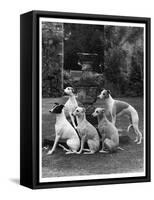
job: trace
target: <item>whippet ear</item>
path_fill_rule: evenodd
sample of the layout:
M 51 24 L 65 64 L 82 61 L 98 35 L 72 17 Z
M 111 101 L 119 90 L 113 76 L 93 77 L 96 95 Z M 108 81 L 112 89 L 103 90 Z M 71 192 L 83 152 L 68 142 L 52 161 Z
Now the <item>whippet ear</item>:
M 61 108 L 61 109 L 65 107 L 62 103 L 61 105 L 58 106 Z
M 59 103 L 55 102 L 54 105 L 59 105 Z
M 102 108 L 102 113 L 106 112 L 105 111 L 105 108 Z
M 63 104 L 56 106 L 54 110 L 53 108 L 53 113 L 60 114 L 61 113 L 64 106 Z
M 53 104 L 52 105 L 52 109 L 53 109 L 60 104 L 56 102 Z
M 71 87 L 72 92 L 74 93 L 75 91 L 73 87 Z
M 106 93 L 111 94 L 111 91 L 109 90 L 106 91 L 108 92 Z
M 106 89 L 103 88 L 100 88 L 100 92 L 101 92 Z

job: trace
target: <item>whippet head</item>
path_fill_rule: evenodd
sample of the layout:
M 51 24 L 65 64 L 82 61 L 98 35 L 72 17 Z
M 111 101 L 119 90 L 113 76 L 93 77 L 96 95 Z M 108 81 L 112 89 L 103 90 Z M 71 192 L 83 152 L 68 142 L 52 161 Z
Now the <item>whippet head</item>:
M 94 112 L 92 114 L 93 117 L 102 116 L 106 115 L 105 114 L 105 109 L 103 108 L 96 108 Z
M 103 100 L 107 99 L 107 97 L 108 99 L 111 93 L 110 90 L 103 89 L 98 97 L 99 98 Z
M 81 117 L 79 116 L 84 116 L 86 111 L 87 110 L 83 107 L 77 107 L 72 114 L 74 116 Z
M 64 93 L 70 96 L 72 96 L 74 93 L 74 89 L 71 87 L 67 87 L 64 89 Z
M 62 104 L 55 103 L 54 106 L 48 111 L 51 113 L 59 114 L 63 112 L 62 111 L 64 107 L 64 105 Z

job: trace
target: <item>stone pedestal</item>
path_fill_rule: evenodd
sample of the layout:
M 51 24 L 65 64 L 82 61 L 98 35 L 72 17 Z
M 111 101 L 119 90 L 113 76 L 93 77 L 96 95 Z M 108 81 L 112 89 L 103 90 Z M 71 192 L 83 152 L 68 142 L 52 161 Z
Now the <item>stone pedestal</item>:
M 93 53 L 78 53 L 79 58 L 79 62 L 82 67 L 82 74 L 80 79 L 76 84 L 75 86 L 77 91 L 78 97 L 79 102 L 86 108 L 86 116 L 88 121 L 94 125 L 98 124 L 97 123 L 97 120 L 91 115 L 94 111 L 95 109 L 96 108 L 92 105 L 96 102 L 98 93 L 98 84 L 95 73 L 93 69 L 93 64 L 97 57 L 97 54 Z

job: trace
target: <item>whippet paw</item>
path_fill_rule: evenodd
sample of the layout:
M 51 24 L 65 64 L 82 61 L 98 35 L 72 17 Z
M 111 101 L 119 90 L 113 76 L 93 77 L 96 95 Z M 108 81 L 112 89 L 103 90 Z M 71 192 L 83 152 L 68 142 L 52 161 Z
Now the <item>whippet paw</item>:
M 136 144 L 138 140 L 136 139 L 134 141 Z
M 109 151 L 101 150 L 98 152 L 103 153 L 109 153 Z
M 124 149 L 120 147 L 117 147 L 118 150 L 120 150 L 124 151 Z
M 48 152 L 47 155 L 49 155 L 53 154 L 53 152 Z
M 81 154 L 81 152 L 76 152 L 76 154 Z
M 64 154 L 73 154 L 75 152 L 69 151 Z
M 82 154 L 94 154 L 96 152 L 85 152 Z

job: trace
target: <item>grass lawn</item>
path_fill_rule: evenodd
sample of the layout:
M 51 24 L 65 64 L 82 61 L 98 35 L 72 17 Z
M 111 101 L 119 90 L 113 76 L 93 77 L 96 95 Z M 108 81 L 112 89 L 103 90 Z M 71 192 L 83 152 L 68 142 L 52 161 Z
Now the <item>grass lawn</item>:
M 87 155 L 83 154 L 79 155 L 73 154 L 75 155 L 65 155 L 65 152 L 61 148 L 57 148 L 54 154 L 50 155 L 46 155 L 46 151 L 43 151 L 42 156 L 42 177 L 56 177 L 67 176 L 84 175 L 107 174 L 116 173 L 139 172 L 143 172 L 143 143 L 139 145 L 135 144 L 133 141 L 135 138 L 135 134 L 131 128 L 129 135 L 131 141 L 126 144 L 119 145 L 124 148 L 124 151 L 120 151 L 120 150 L 115 153 L 111 154 L 106 154 L 96 153 L 92 155 Z M 54 140 L 55 135 L 54 130 L 55 119 L 55 115 L 48 112 L 54 102 L 65 103 L 66 98 L 46 98 L 42 100 L 42 140 L 47 139 Z M 143 133 L 143 98 L 122 98 L 119 100 L 123 100 L 131 104 L 138 112 L 140 121 L 139 122 L 139 130 Z M 123 117 L 117 118 L 117 127 L 121 128 L 126 130 L 129 124 L 127 117 Z M 102 105 L 101 100 L 99 100 L 95 103 L 95 107 L 101 107 Z M 126 132 L 123 133 L 126 134 Z

